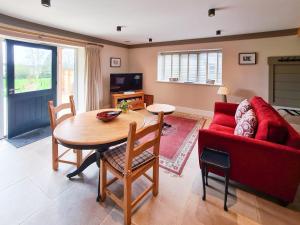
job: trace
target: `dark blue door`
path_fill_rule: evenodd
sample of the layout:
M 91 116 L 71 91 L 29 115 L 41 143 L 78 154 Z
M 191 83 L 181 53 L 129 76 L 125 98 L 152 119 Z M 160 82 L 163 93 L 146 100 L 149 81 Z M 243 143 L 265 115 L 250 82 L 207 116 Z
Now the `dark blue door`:
M 6 40 L 7 46 L 7 86 L 8 94 L 8 138 L 10 138 L 30 131 L 35 129 L 49 125 L 49 118 L 47 104 L 49 100 L 56 100 L 57 62 L 57 48 L 53 46 L 44 45 L 10 40 Z

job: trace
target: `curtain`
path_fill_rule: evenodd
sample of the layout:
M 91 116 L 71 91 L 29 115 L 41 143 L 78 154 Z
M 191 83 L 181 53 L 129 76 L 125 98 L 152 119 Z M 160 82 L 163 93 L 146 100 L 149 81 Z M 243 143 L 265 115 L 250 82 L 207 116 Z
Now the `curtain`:
M 86 57 L 85 66 L 86 100 L 86 111 L 88 111 L 100 109 L 103 105 L 103 83 L 101 69 L 101 51 L 102 47 L 94 45 L 88 45 L 87 44 L 85 53 Z

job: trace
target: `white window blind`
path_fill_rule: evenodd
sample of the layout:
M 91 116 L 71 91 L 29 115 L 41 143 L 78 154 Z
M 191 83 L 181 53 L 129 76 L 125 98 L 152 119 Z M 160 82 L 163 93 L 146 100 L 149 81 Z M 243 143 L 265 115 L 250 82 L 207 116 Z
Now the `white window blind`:
M 158 57 L 158 81 L 168 81 L 172 78 L 178 78 L 178 82 L 188 82 L 204 84 L 209 83 L 208 81 L 214 80 L 214 84 L 222 84 L 222 50 L 202 50 L 200 51 L 172 52 L 160 53 Z

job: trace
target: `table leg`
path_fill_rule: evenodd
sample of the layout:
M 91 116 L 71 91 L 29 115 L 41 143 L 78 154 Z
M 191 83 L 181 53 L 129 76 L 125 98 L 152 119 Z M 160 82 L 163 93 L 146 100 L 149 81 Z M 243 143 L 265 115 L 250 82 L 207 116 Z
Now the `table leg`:
M 206 198 L 206 191 L 205 180 L 206 166 L 203 162 L 201 172 L 202 173 L 202 177 L 203 189 L 203 193 L 202 200 L 204 200 L 205 202 Z
M 173 126 L 165 122 L 163 123 L 163 127 L 166 127 L 169 128 Z
M 100 149 L 102 150 L 96 150 L 96 152 L 92 154 L 84 160 L 84 161 L 79 168 L 74 171 L 66 176 L 69 178 L 69 179 L 77 175 L 78 175 L 84 171 L 87 167 L 96 162 L 99 168 L 99 162 L 101 153 L 105 150 Z

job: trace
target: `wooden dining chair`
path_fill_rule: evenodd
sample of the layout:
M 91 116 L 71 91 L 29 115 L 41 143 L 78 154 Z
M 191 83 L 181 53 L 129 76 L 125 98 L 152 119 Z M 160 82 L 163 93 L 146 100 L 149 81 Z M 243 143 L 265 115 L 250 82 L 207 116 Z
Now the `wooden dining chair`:
M 159 151 L 160 141 L 163 123 L 163 112 L 159 113 L 157 123 L 148 126 L 137 132 L 135 122 L 131 123 L 130 126 L 127 143 L 111 149 L 103 153 L 103 157 L 101 158 L 100 175 L 100 185 L 101 201 L 105 200 L 107 195 L 120 207 L 124 209 L 124 224 L 127 225 L 131 224 L 131 216 L 132 210 L 146 195 L 151 189 L 154 196 L 158 196 L 159 174 Z M 131 200 L 132 188 L 132 183 L 142 175 L 151 182 L 151 186 L 149 187 L 134 200 Z M 120 199 L 107 188 L 117 180 L 122 180 L 124 184 L 124 196 L 123 200 Z M 107 180 L 107 171 L 110 171 L 115 177 L 108 181 Z M 153 176 L 151 177 L 145 173 L 152 168 L 153 170 Z
M 62 159 L 71 149 L 68 149 L 64 151 L 59 155 L 58 146 L 58 142 L 53 135 L 53 132 L 56 126 L 60 123 L 66 119 L 76 115 L 76 112 L 73 95 L 69 97 L 70 102 L 62 104 L 56 107 L 54 107 L 53 101 L 49 101 L 48 103 L 48 107 L 50 119 L 50 123 L 52 131 L 52 166 L 53 170 L 58 170 L 58 167 L 59 163 L 65 163 L 75 165 L 77 166 L 77 168 L 81 165 L 82 161 L 82 151 L 80 150 L 73 150 L 73 151 L 76 155 L 76 162 L 66 160 Z M 70 111 L 68 113 L 64 113 L 61 111 L 66 110 Z M 59 115 L 59 114 L 63 114 L 64 115 Z

